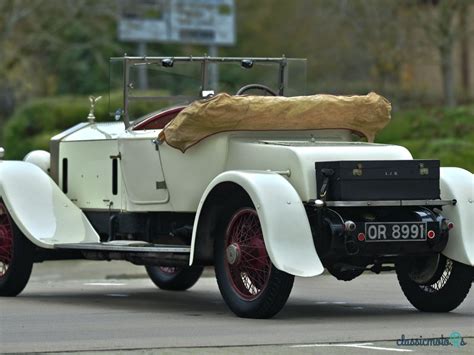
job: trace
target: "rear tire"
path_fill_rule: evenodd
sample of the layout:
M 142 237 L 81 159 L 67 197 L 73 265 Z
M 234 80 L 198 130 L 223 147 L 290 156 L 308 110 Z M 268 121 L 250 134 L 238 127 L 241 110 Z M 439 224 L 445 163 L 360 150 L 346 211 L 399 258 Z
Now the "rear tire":
M 0 296 L 12 297 L 18 295 L 25 287 L 31 275 L 34 257 L 34 253 L 35 247 L 19 230 L 11 218 L 3 202 L 0 199 Z
M 222 222 L 215 240 L 215 267 L 217 282 L 221 293 L 227 305 L 237 316 L 247 318 L 270 318 L 279 312 L 285 304 L 291 292 L 294 280 L 294 276 L 286 273 L 275 268 L 267 253 L 258 216 L 251 202 L 247 202 L 248 206 L 229 207 L 223 214 Z
M 161 289 L 173 291 L 183 291 L 192 287 L 199 279 L 203 271 L 203 267 L 199 266 L 183 267 L 172 267 L 150 266 L 145 266 L 147 273 L 154 284 Z
M 420 311 L 429 312 L 448 312 L 458 307 L 463 301 L 467 295 L 470 289 L 472 280 L 472 272 L 471 267 L 447 258 L 440 254 L 433 264 L 432 259 L 427 261 L 426 265 L 429 265 L 429 269 L 423 269 L 420 265 L 419 261 L 409 260 L 404 260 L 397 263 L 396 268 L 397 277 L 403 292 L 411 304 Z

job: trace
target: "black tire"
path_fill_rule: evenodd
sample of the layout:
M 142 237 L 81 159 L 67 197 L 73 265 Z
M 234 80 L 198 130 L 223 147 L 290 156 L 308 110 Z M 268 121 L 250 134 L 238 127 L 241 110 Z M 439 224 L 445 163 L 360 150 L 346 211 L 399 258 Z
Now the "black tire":
M 411 304 L 420 311 L 429 312 L 448 312 L 453 310 L 461 304 L 470 290 L 472 275 L 471 267 L 439 255 L 435 260 L 435 264 L 431 261 L 428 262 L 431 270 L 427 272 L 420 267 L 420 262 L 407 259 L 399 261 L 396 265 L 396 271 L 399 283 L 403 292 Z M 415 271 L 420 269 L 420 273 Z
M 35 247 L 19 230 L 9 215 L 8 210 L 0 199 L 0 296 L 7 297 L 11 297 L 16 296 L 21 293 L 27 284 L 31 274 L 33 264 Z
M 249 202 L 247 206 L 229 207 L 223 211 L 215 241 L 215 267 L 216 277 L 220 292 L 227 305 L 237 316 L 247 318 L 258 318 L 262 319 L 272 317 L 280 311 L 286 303 L 293 287 L 294 276 L 279 270 L 271 263 L 264 244 L 259 220 L 253 205 Z M 237 239 L 231 236 L 234 227 L 235 229 L 240 217 L 243 221 L 239 226 L 240 233 L 246 233 L 247 239 L 241 239 L 242 243 L 237 245 Z M 249 238 L 251 228 L 255 234 Z M 236 255 L 231 256 L 234 250 Z M 243 220 L 248 217 L 252 219 Z
M 199 266 L 183 267 L 171 267 L 149 266 L 145 266 L 147 273 L 154 284 L 162 290 L 179 291 L 183 291 L 192 287 L 199 279 L 203 271 L 203 267 Z

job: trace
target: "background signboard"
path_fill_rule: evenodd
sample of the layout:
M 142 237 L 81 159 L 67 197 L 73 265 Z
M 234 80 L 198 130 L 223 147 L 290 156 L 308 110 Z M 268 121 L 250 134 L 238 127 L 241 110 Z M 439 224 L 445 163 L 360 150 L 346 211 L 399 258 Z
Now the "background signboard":
M 121 2 L 119 24 L 118 29 L 119 39 L 123 41 L 144 42 L 162 42 L 175 43 L 198 44 L 213 46 L 231 45 L 235 44 L 235 11 L 234 0 L 147 0 L 133 1 L 125 0 Z

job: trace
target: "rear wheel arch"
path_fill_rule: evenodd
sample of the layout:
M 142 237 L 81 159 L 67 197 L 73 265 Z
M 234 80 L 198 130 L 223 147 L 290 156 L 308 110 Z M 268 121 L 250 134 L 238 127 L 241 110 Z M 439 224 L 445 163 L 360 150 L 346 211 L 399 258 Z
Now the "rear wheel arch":
M 251 198 L 244 188 L 238 184 L 233 182 L 222 182 L 215 186 L 208 194 L 199 213 L 195 236 L 194 247 L 193 264 L 200 265 L 212 265 L 214 260 L 214 249 L 215 235 L 217 230 L 219 219 L 219 212 L 225 207 L 229 200 L 236 201 L 242 203 L 251 202 Z
M 288 180 L 277 173 L 265 171 L 253 171 L 231 170 L 218 175 L 210 184 L 204 192 L 198 207 L 193 227 L 193 235 L 191 245 L 190 265 L 200 263 L 209 265 L 213 263 L 215 237 L 218 233 L 219 224 L 225 217 L 229 207 L 236 206 L 251 205 L 255 207 L 260 221 L 267 252 L 272 262 L 277 269 L 293 275 L 307 277 L 320 275 L 324 269 L 315 248 L 308 217 L 303 203 L 297 192 Z

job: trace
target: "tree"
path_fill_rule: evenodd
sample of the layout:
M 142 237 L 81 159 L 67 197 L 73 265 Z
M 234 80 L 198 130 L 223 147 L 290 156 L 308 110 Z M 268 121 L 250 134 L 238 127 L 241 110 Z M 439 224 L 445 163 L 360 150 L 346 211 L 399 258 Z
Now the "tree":
M 23 102 L 32 97 L 53 95 L 59 93 L 86 93 L 107 88 L 107 58 L 120 52 L 120 47 L 116 40 L 116 2 L 112 0 L 95 1 L 91 0 L 1 0 L 0 5 L 0 76 L 2 80 L 0 84 L 0 129 L 4 119 L 12 113 L 16 102 Z
M 439 55 L 440 67 L 445 105 L 449 107 L 455 106 L 457 101 L 456 96 L 454 78 L 454 47 L 457 41 L 462 39 L 467 34 L 463 34 L 463 21 L 461 20 L 466 14 L 466 9 L 469 4 L 467 0 L 432 0 L 428 1 L 422 1 L 416 12 L 416 21 L 422 28 L 431 44 L 435 46 Z
M 382 2 L 377 0 L 340 0 L 341 11 L 344 15 L 345 21 L 348 25 L 352 33 L 350 35 L 352 39 L 368 56 L 368 63 L 370 63 L 370 75 L 377 89 L 384 92 L 389 91 L 393 91 L 393 87 L 398 88 L 401 68 L 408 55 L 406 50 L 407 44 L 406 18 L 403 5 L 399 0 L 386 0 Z
M 470 90 L 470 57 L 469 48 L 470 50 L 469 41 L 469 30 L 468 26 L 469 16 L 469 11 L 470 9 L 467 3 L 464 3 L 462 8 L 460 11 L 460 16 L 459 23 L 461 34 L 461 40 L 460 44 L 461 50 L 461 74 L 462 86 L 464 94 L 464 98 L 467 99 L 469 98 Z

